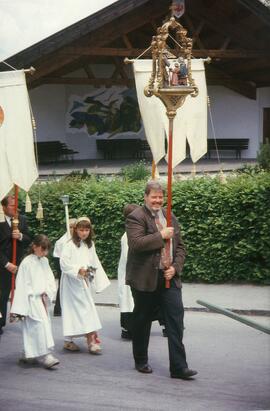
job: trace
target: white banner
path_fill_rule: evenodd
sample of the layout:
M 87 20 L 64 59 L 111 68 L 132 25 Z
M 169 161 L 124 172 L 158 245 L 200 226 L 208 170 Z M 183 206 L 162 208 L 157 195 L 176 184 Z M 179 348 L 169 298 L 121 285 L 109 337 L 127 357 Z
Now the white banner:
M 177 114 L 174 120 L 173 139 L 173 168 L 186 158 L 186 140 L 189 144 L 191 157 L 194 163 L 198 161 L 207 151 L 207 97 L 204 64 L 203 60 L 199 59 L 192 59 L 192 75 L 199 90 L 199 95 L 196 97 L 187 97 L 183 106 L 177 110 Z M 169 121 L 166 115 L 166 110 L 164 105 L 157 97 L 153 96 L 149 98 L 144 95 L 144 88 L 148 83 L 152 69 L 152 60 L 136 60 L 134 63 L 134 71 L 138 100 L 147 140 L 151 149 L 154 161 L 157 163 L 165 156 L 165 134 L 168 134 Z
M 198 96 L 196 97 L 187 96 L 183 105 L 178 110 L 174 122 L 173 155 L 173 167 L 174 167 L 186 158 L 186 138 L 189 144 L 191 158 L 194 164 L 204 155 L 207 153 L 207 94 L 205 74 L 204 61 L 201 59 L 191 59 L 192 76 L 199 90 Z
M 140 59 L 134 61 L 133 67 L 139 106 L 147 140 L 151 150 L 154 160 L 156 164 L 165 156 L 165 130 L 161 117 L 162 115 L 165 121 L 165 108 L 161 101 L 157 97 L 153 96 L 149 98 L 144 95 L 144 89 L 149 81 L 152 68 L 152 60 L 138 60 Z
M 38 172 L 34 154 L 34 143 L 28 93 L 25 78 L 25 74 L 23 70 L 17 71 L 0 72 L 0 98 L 1 116 L 2 120 L 0 126 L 0 200 L 8 194 L 14 183 L 27 192 L 38 176 Z

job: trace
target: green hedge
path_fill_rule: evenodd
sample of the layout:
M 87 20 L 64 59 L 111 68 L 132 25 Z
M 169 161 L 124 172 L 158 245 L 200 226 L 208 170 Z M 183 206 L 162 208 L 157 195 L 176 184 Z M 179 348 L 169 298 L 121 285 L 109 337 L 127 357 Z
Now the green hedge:
M 188 254 L 183 274 L 183 281 L 228 282 L 238 281 L 264 283 L 269 281 L 270 253 L 270 173 L 260 173 L 254 176 L 242 175 L 228 179 L 226 184 L 221 184 L 218 178 L 212 179 L 207 177 L 192 179 L 174 183 L 173 188 L 173 210 L 180 223 Z M 69 194 L 70 198 L 69 212 L 71 217 L 86 215 L 90 217 L 94 224 L 98 254 L 109 276 L 116 277 L 120 251 L 120 238 L 124 231 L 124 223 L 121 211 L 126 203 L 143 203 L 144 182 L 131 183 L 117 179 L 110 181 L 104 180 L 72 178 L 55 182 L 42 183 L 34 186 L 30 193 L 35 211 L 28 215 L 28 220 L 33 233 L 44 232 L 53 242 L 65 232 L 65 218 L 63 205 L 59 198 L 63 194 Z M 44 219 L 41 225 L 35 218 L 39 191 L 44 210 Z

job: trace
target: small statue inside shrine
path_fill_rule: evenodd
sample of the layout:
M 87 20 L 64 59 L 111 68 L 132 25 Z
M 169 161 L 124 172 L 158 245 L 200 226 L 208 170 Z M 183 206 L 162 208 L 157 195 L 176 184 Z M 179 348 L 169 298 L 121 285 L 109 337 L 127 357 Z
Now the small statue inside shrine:
M 170 67 L 170 85 L 173 86 L 178 86 L 178 76 L 180 72 L 180 66 L 178 62 L 174 62 L 172 67 Z
M 183 57 L 179 57 L 178 60 L 173 62 L 169 70 L 170 70 L 170 85 L 172 86 L 176 86 L 187 85 L 188 72 L 186 64 Z
M 178 75 L 178 85 L 187 85 L 188 71 L 187 66 L 183 57 L 179 57 L 178 62 L 179 60 L 179 65 L 180 69 Z

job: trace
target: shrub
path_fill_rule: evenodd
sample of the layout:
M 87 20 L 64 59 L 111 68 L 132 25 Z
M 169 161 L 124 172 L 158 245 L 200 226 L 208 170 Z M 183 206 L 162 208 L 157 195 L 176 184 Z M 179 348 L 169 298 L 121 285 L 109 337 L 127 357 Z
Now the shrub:
M 265 172 L 253 175 L 243 174 L 227 179 L 227 184 L 221 184 L 218 178 L 214 179 L 205 177 L 173 183 L 173 210 L 179 221 L 187 251 L 187 256 L 183 274 L 183 281 L 227 282 L 239 281 L 264 283 L 269 279 L 270 255 L 270 173 Z M 28 217 L 30 227 L 34 234 L 43 232 L 49 236 L 53 243 L 65 232 L 65 215 L 60 196 L 68 193 L 70 197 L 69 213 L 71 218 L 86 215 L 93 221 L 96 237 L 95 241 L 98 254 L 107 273 L 112 277 L 116 277 L 120 251 L 120 239 L 125 230 L 122 211 L 125 204 L 130 203 L 142 204 L 145 181 L 131 182 L 118 179 L 110 181 L 106 180 L 97 181 L 94 177 L 83 179 L 77 178 L 35 185 L 30 193 L 35 211 L 40 192 L 44 210 L 44 219 L 41 225 L 36 219 L 34 210 Z
M 262 167 L 258 164 L 253 165 L 247 164 L 245 164 L 240 168 L 235 171 L 239 174 L 247 174 L 252 175 L 257 174 L 263 171 Z
M 270 144 L 268 141 L 266 144 L 262 144 L 261 143 L 259 152 L 257 154 L 257 160 L 260 166 L 265 170 L 270 170 Z
M 131 182 L 138 181 L 145 181 L 150 177 L 151 173 L 151 172 L 149 168 L 144 160 L 139 161 L 139 162 L 126 166 L 121 169 L 121 175 L 123 175 L 124 179 Z

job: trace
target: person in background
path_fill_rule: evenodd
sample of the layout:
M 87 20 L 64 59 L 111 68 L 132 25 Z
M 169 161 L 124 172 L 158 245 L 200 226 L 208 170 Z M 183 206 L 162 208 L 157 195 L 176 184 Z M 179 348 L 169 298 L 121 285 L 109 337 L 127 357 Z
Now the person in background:
M 127 260 L 128 250 L 127 236 L 125 232 L 121 238 L 121 253 L 119 262 L 118 267 L 118 290 L 120 313 L 121 337 L 124 339 L 131 339 L 132 335 L 132 314 L 134 306 L 134 303 L 130 287 L 126 283 L 126 264 Z M 128 214 L 135 210 L 139 206 L 135 204 L 127 204 L 123 210 L 123 214 L 125 219 L 127 218 Z
M 31 240 L 29 231 L 27 221 L 25 216 L 19 215 L 19 222 L 18 229 L 12 231 L 12 221 L 15 216 L 15 198 L 10 195 L 5 197 L 0 201 L 4 212 L 5 221 L 0 223 L 0 311 L 2 315 L 0 319 L 0 336 L 3 332 L 3 328 L 6 324 L 7 309 L 8 301 L 11 289 L 12 273 L 16 273 L 19 265 L 23 257 L 25 249 L 29 245 Z M 12 264 L 12 247 L 13 239 L 17 240 L 16 264 Z
M 60 262 L 62 273 L 60 288 L 60 299 L 62 311 L 63 334 L 65 339 L 64 346 L 70 341 L 70 337 L 80 337 L 85 336 L 87 341 L 88 351 L 92 354 L 101 354 L 101 350 L 100 341 L 97 335 L 97 331 L 102 328 L 92 295 L 92 286 L 97 293 L 103 291 L 110 283 L 96 253 L 93 238 L 93 231 L 90 219 L 87 217 L 81 217 L 77 219 L 76 224 L 73 230 L 72 239 L 65 244 L 61 253 Z M 76 343 L 77 350 L 79 348 Z
M 121 253 L 119 262 L 118 267 L 118 291 L 120 314 L 121 338 L 129 340 L 133 339 L 132 338 L 132 319 L 133 315 L 134 303 L 132 293 L 130 287 L 126 283 L 126 267 L 128 252 L 128 247 L 127 236 L 126 231 L 121 238 Z M 123 210 L 123 215 L 126 220 L 129 214 L 140 206 L 136 204 L 126 204 Z M 162 317 L 161 313 L 159 309 L 153 314 L 153 321 L 158 320 L 160 325 L 164 327 L 164 321 Z M 167 336 L 165 326 L 162 330 L 163 336 L 165 337 Z
M 54 346 L 50 319 L 49 314 L 49 305 L 52 301 L 56 292 L 55 279 L 46 257 L 50 247 L 50 243 L 48 239 L 45 235 L 41 234 L 35 237 L 31 246 L 29 255 L 25 257 L 19 267 L 16 282 L 16 288 L 13 303 L 11 307 L 11 320 L 22 319 L 22 328 L 24 351 L 23 355 L 20 361 L 24 363 L 32 364 L 37 362 L 41 362 L 45 368 L 49 369 L 59 364 L 59 360 L 52 355 L 51 351 Z
M 55 242 L 55 244 L 53 252 L 54 262 L 57 273 L 58 281 L 58 287 L 57 291 L 55 304 L 54 309 L 54 313 L 53 311 L 54 316 L 61 316 L 60 294 L 60 286 L 61 276 L 60 259 L 61 255 L 64 244 L 71 238 L 74 226 L 76 222 L 76 218 L 73 218 L 69 219 L 69 228 L 70 232 L 66 232 L 62 237 Z

